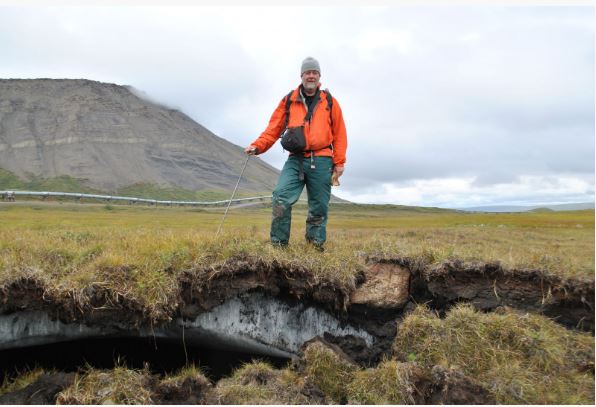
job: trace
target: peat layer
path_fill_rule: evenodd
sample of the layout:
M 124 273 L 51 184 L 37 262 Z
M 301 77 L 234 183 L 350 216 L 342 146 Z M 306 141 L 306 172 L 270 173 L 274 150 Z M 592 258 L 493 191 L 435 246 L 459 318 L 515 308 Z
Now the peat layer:
M 316 337 L 360 366 L 375 366 L 389 353 L 403 316 L 422 302 L 442 315 L 456 303 L 468 302 L 477 309 L 488 312 L 503 307 L 546 315 L 568 328 L 594 332 L 594 281 L 564 280 L 537 270 L 508 270 L 495 263 L 466 263 L 454 261 L 435 266 L 426 266 L 407 258 L 369 258 L 364 269 L 348 285 L 317 278 L 307 269 L 275 261 L 267 262 L 249 257 L 231 259 L 212 267 L 184 271 L 177 277 L 177 294 L 158 312 L 138 300 L 97 284 L 78 292 L 59 292 L 34 279 L 22 278 L 0 287 L 0 352 L 25 346 L 44 345 L 79 339 L 116 338 L 145 338 L 183 343 L 185 348 L 200 347 L 279 358 L 295 358 L 300 356 L 305 345 Z M 452 376 L 444 372 L 434 372 L 438 381 Z M 61 378 L 70 381 L 70 375 Z

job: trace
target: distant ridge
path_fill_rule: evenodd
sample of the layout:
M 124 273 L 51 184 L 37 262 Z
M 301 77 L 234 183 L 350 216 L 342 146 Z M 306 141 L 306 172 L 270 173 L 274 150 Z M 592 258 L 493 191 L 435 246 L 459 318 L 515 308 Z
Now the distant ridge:
M 129 87 L 83 79 L 0 79 L 0 168 L 16 176 L 25 182 L 40 179 L 55 179 L 61 177 L 69 177 L 92 189 L 111 193 L 129 187 L 141 185 L 153 185 L 163 188 L 180 188 L 191 191 L 208 190 L 231 190 L 237 180 L 246 158 L 242 148 L 217 136 L 181 112 L 139 97 L 143 93 Z M 249 161 L 238 191 L 247 194 L 258 195 L 271 192 L 276 184 L 279 171 L 256 157 Z
M 582 203 L 554 204 L 526 206 L 504 205 L 484 206 L 461 208 L 457 208 L 462 211 L 481 212 L 521 212 L 534 211 L 540 209 L 545 209 L 555 211 L 563 211 L 578 210 L 595 209 L 595 202 L 585 202 Z

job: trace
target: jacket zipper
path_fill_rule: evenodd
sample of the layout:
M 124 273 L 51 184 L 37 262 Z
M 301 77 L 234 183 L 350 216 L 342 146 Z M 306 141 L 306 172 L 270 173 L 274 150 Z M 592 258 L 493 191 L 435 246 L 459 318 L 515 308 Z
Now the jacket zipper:
M 301 100 L 305 108 L 305 117 L 307 113 L 308 115 L 308 107 L 305 100 L 305 99 L 301 89 L 299 92 L 299 93 Z M 305 130 L 304 134 L 306 140 L 305 140 L 308 146 L 308 141 L 309 141 L 306 137 L 307 135 Z M 306 127 L 306 122 L 303 122 L 303 125 L 305 129 Z M 309 119 L 309 123 L 310 125 L 310 121 Z

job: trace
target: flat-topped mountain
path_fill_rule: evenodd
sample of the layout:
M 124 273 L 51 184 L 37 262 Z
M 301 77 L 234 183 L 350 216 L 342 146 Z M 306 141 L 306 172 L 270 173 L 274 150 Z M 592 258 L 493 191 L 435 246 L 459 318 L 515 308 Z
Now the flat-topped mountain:
M 35 177 L 51 178 L 67 175 L 81 180 L 86 186 L 108 192 L 136 184 L 153 184 L 166 187 L 178 187 L 190 190 L 232 190 L 246 158 L 242 148 L 217 136 L 181 112 L 141 98 L 129 87 L 80 79 L 0 79 L 0 168 L 10 171 L 25 180 Z M 274 189 L 279 171 L 256 157 L 249 161 L 240 188 L 243 192 L 266 192 Z

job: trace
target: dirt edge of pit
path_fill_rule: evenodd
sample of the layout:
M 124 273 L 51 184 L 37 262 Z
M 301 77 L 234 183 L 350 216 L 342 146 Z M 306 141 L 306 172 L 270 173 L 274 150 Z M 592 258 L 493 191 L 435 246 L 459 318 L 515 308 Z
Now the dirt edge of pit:
M 358 271 L 351 282 L 342 284 L 326 279 L 318 278 L 307 268 L 274 260 L 269 262 L 247 256 L 233 258 L 212 266 L 185 270 L 177 276 L 177 290 L 165 306 L 157 311 L 140 300 L 100 284 L 93 284 L 78 291 L 70 290 L 60 291 L 33 277 L 20 278 L 0 286 L 0 315 L 29 310 L 40 310 L 65 323 L 83 323 L 93 326 L 127 329 L 164 324 L 175 318 L 191 319 L 240 294 L 258 291 L 289 301 L 306 303 L 323 308 L 337 317 L 370 331 L 379 341 L 379 349 L 372 354 L 358 355 L 363 352 L 363 344 L 351 338 L 324 338 L 339 345 L 358 361 L 378 361 L 391 345 L 399 320 L 418 304 L 425 303 L 442 314 L 459 302 L 470 302 L 477 310 L 492 311 L 503 305 L 521 311 L 543 314 L 568 328 L 594 332 L 594 280 L 564 279 L 540 270 L 524 269 L 508 269 L 496 262 L 485 263 L 479 262 L 447 261 L 437 265 L 425 265 L 418 259 L 401 257 L 387 258 L 367 257 L 363 270 Z

